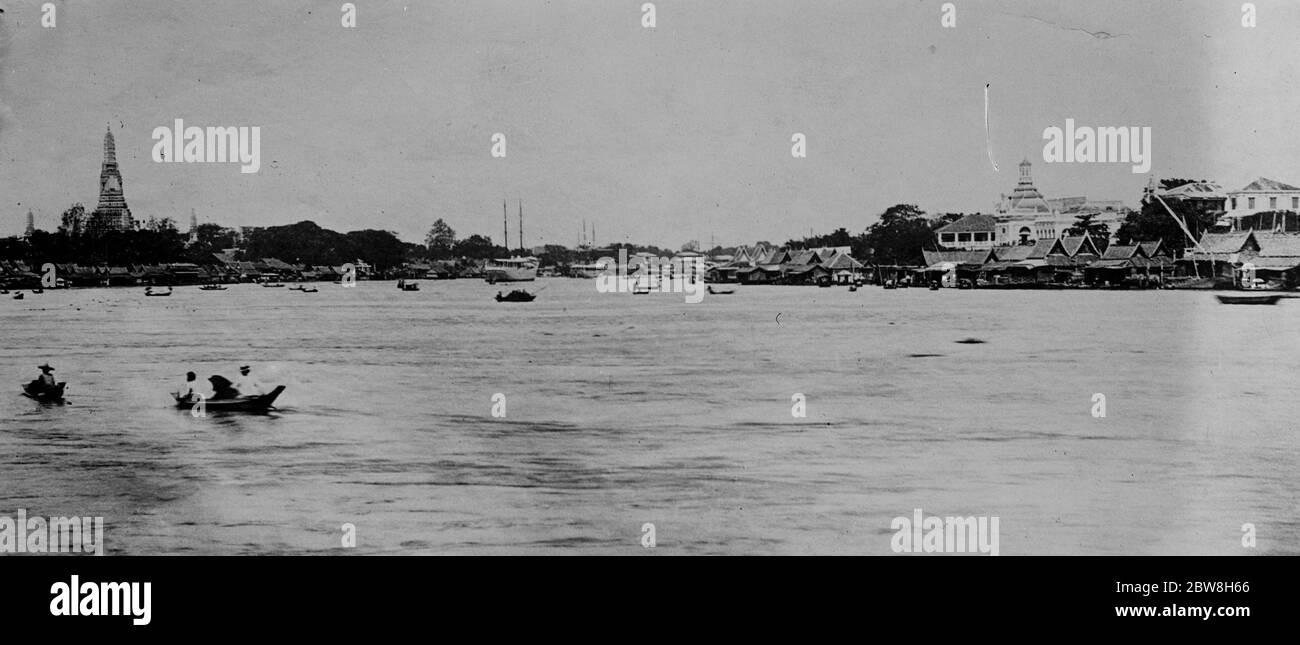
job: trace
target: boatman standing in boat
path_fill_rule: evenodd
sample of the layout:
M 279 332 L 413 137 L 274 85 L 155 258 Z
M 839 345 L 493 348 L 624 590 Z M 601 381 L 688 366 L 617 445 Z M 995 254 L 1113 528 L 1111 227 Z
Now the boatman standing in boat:
M 250 368 L 248 365 L 240 366 L 240 376 L 235 383 L 235 387 L 241 396 L 257 395 L 261 395 L 266 393 L 261 383 L 254 377 L 250 373 Z

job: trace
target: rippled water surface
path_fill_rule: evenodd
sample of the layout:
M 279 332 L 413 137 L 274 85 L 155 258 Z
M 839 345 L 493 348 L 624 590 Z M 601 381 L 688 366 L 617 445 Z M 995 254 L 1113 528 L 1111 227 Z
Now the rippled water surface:
M 477 281 L 421 282 L 421 292 L 399 292 L 391 282 L 322 286 L 316 295 L 238 284 L 221 293 L 180 287 L 170 298 L 145 298 L 141 289 L 70 290 L 0 300 L 0 381 L 10 394 L 0 395 L 0 515 L 103 515 L 109 554 L 341 553 L 342 524 L 356 525 L 357 553 L 641 553 L 641 526 L 655 523 L 658 553 L 889 554 L 892 518 L 922 507 L 926 514 L 999 516 L 1001 554 L 1197 554 L 1300 553 L 1297 421 L 1300 353 L 1300 301 L 1265 307 L 1222 306 L 1205 292 L 1042 292 L 753 287 L 688 305 L 680 294 L 598 294 L 592 282 L 550 278 L 533 304 L 495 304 L 496 287 Z M 233 377 L 242 363 L 253 363 L 263 382 L 288 385 L 273 414 L 198 417 L 173 409 L 167 393 L 189 371 Z M 18 394 L 48 359 L 68 387 L 69 406 L 42 406 Z M 1241 525 L 1257 528 L 1258 549 L 1241 548 Z M 790 414 L 796 392 L 806 396 L 807 418 Z M 1106 396 L 1106 418 L 1091 415 L 1095 392 Z M 491 416 L 496 392 L 505 396 L 505 418 Z

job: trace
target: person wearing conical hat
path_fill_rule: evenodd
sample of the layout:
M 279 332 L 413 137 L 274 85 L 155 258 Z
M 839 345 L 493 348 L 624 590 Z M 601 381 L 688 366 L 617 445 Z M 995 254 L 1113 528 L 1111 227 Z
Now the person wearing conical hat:
M 37 367 L 42 370 L 42 373 L 37 380 L 41 388 L 54 388 L 57 384 L 53 375 L 52 372 L 54 368 L 47 363 Z

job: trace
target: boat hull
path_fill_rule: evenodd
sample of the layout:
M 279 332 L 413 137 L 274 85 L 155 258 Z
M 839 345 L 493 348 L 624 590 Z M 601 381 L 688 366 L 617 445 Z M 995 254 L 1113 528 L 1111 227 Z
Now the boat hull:
M 1221 304 L 1249 305 L 1272 305 L 1276 303 L 1285 296 L 1278 294 L 1271 294 L 1267 295 L 1215 295 Z
M 63 402 L 66 382 L 60 382 L 52 389 L 40 391 L 34 390 L 30 384 L 23 386 L 23 395 L 40 402 L 45 403 L 59 403 Z
M 278 386 L 270 393 L 257 396 L 242 397 L 234 399 L 208 399 L 203 401 L 204 411 L 209 412 L 265 412 L 269 410 L 278 396 L 284 391 L 285 386 Z M 176 408 L 181 409 L 192 409 L 198 402 L 192 401 L 187 398 L 176 398 Z
M 484 270 L 484 278 L 488 283 L 505 282 L 524 282 L 535 281 L 537 272 L 537 268 L 509 268 L 493 267 Z

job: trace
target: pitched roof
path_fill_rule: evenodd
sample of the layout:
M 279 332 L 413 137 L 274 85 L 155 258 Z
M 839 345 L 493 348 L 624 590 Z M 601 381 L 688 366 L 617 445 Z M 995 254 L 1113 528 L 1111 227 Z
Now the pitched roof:
M 1149 258 L 1159 254 L 1165 253 L 1165 249 L 1163 247 L 1162 240 L 1155 240 L 1157 241 L 1143 242 L 1139 244 L 1144 254 Z
M 923 255 L 927 266 L 944 263 L 965 264 L 983 264 L 991 260 L 994 254 L 990 248 L 985 250 L 957 251 L 934 251 L 924 250 Z
M 1108 247 L 1102 256 L 1102 260 L 1108 261 L 1111 260 L 1126 260 L 1136 256 L 1145 255 L 1140 245 L 1119 245 L 1115 244 Z
M 813 249 L 818 255 L 823 262 L 835 257 L 842 255 L 849 255 L 851 252 L 851 246 L 837 246 L 835 247 L 820 247 Z
M 1088 253 L 1099 256 L 1101 255 L 1101 251 L 1097 248 L 1091 237 L 1086 235 L 1075 236 L 1062 238 L 1061 242 L 1067 256 L 1073 257 L 1081 253 Z
M 864 266 L 846 253 L 843 254 L 837 254 L 829 263 L 825 264 L 828 268 L 837 270 L 844 269 L 852 269 Z
M 1240 231 L 1228 233 L 1204 233 L 1199 243 L 1198 251 L 1203 250 L 1210 253 L 1235 253 L 1239 252 L 1248 246 L 1253 238 L 1253 231 Z M 1254 245 L 1258 246 L 1257 240 Z
M 777 248 L 772 250 L 764 256 L 756 260 L 756 264 L 769 265 L 787 263 L 791 259 L 790 254 L 785 248 Z
M 1015 245 L 1017 246 L 998 247 L 994 249 L 994 253 L 999 260 L 1015 262 L 1028 259 L 1033 251 L 1036 247 L 1029 245 Z
M 1167 198 L 1194 199 L 1222 199 L 1224 195 L 1222 187 L 1214 182 L 1193 182 L 1159 192 L 1161 196 Z
M 1300 256 L 1291 255 L 1293 256 L 1285 256 L 1259 257 L 1251 259 L 1248 263 L 1253 264 L 1256 269 L 1279 270 L 1283 271 L 1292 269 L 1300 265 Z
M 1290 256 L 1300 256 L 1300 235 L 1280 233 L 1256 233 L 1255 238 L 1259 245 L 1259 255 L 1271 257 Z
M 800 265 L 820 263 L 820 259 L 816 256 L 815 252 L 808 250 L 803 250 L 792 253 L 788 264 Z
M 937 230 L 936 233 L 979 232 L 995 231 L 996 227 L 996 219 L 993 215 L 977 214 L 967 215 Z
M 1060 239 L 1053 238 L 1037 240 L 1027 259 L 1041 259 L 1046 257 L 1051 254 L 1070 255 L 1063 246 Z
M 1293 186 L 1285 183 L 1263 177 L 1259 177 L 1238 191 L 1234 192 L 1264 192 L 1287 191 L 1300 191 L 1300 187 Z

